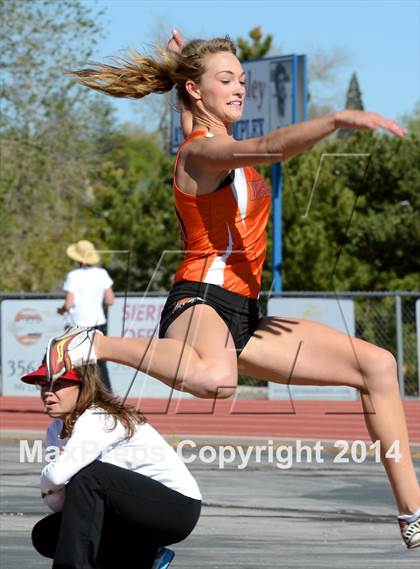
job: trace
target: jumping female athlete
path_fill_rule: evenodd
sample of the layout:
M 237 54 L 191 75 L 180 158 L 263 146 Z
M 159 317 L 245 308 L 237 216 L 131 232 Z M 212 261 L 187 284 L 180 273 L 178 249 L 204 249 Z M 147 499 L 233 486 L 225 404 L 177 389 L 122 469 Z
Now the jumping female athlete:
M 79 81 L 87 86 L 113 96 L 140 98 L 152 93 L 167 92 L 175 86 L 182 106 L 191 118 L 192 130 L 179 149 L 175 162 L 173 187 L 175 206 L 185 246 L 185 256 L 178 270 L 161 319 L 159 339 L 132 339 L 103 337 L 88 330 L 76 329 L 50 341 L 48 352 L 49 373 L 53 379 L 70 367 L 98 359 L 121 363 L 151 374 L 168 385 L 202 398 L 228 398 L 236 389 L 238 372 L 264 380 L 297 385 L 344 385 L 359 389 L 368 430 L 372 440 L 380 440 L 383 461 L 397 504 L 402 535 L 409 549 L 420 546 L 420 495 L 409 447 L 407 428 L 398 385 L 395 358 L 390 352 L 360 339 L 351 337 L 323 324 L 299 319 L 272 317 L 259 318 L 257 302 L 266 250 L 265 230 L 270 208 L 270 192 L 253 165 L 284 161 L 303 152 L 340 128 L 383 130 L 402 138 L 406 132 L 394 122 L 372 112 L 344 110 L 302 123 L 278 129 L 267 135 L 241 141 L 234 140 L 231 133 L 233 123 L 241 118 L 245 99 L 245 74 L 231 41 L 224 39 L 190 41 L 178 52 L 164 50 L 159 59 L 134 53 L 131 61 L 122 61 L 120 66 L 97 64 L 94 68 L 73 72 Z M 397 439 L 400 445 L 401 461 L 384 457 Z M 180 45 L 176 33 L 171 42 Z

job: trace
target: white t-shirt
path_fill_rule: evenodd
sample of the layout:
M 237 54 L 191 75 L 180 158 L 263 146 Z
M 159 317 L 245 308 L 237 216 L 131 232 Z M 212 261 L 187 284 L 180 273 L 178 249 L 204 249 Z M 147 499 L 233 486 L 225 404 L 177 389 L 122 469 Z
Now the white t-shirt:
M 56 419 L 48 428 L 46 438 L 46 447 L 64 447 L 62 452 L 44 467 L 41 474 L 41 493 L 54 492 L 43 499 L 53 511 L 62 511 L 65 497 L 64 487 L 75 474 L 96 459 L 145 475 L 186 496 L 200 500 L 201 496 L 197 483 L 175 451 L 149 423 L 138 425 L 132 438 L 124 441 L 125 429 L 119 421 L 113 430 L 109 430 L 113 424 L 113 418 L 101 409 L 90 407 L 77 419 L 70 438 L 60 439 L 59 435 L 62 429 L 62 420 Z
M 111 287 L 113 282 L 108 273 L 105 269 L 98 267 L 82 267 L 68 273 L 63 286 L 63 291 L 73 293 L 74 297 L 74 305 L 65 316 L 65 325 L 70 326 L 96 326 L 105 324 L 106 320 L 103 309 L 103 302 L 105 290 Z

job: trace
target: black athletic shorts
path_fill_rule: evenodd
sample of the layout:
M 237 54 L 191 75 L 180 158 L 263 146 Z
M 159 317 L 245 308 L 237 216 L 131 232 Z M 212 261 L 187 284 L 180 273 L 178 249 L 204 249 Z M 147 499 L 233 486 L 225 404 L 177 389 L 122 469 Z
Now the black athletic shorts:
M 259 324 L 260 318 L 258 301 L 230 291 L 216 285 L 192 281 L 182 281 L 175 284 L 170 292 L 161 315 L 159 334 L 160 339 L 164 337 L 169 326 L 178 316 L 193 305 L 198 304 L 210 305 L 225 322 L 233 338 L 238 357 Z M 191 298 L 191 300 L 176 306 L 177 302 L 185 298 Z

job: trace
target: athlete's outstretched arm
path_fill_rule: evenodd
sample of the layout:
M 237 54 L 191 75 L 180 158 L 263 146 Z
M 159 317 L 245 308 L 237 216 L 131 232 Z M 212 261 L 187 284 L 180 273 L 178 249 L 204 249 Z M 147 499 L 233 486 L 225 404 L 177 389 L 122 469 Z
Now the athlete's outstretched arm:
M 399 137 L 405 136 L 406 131 L 400 127 L 392 120 L 387 119 L 376 113 L 354 110 L 344 110 L 301 123 L 278 129 L 262 137 L 254 138 L 242 141 L 236 141 L 227 135 L 221 135 L 210 138 L 200 138 L 185 149 L 193 164 L 215 171 L 267 163 L 282 162 L 308 149 L 340 128 L 346 128 L 370 130 L 384 129 Z

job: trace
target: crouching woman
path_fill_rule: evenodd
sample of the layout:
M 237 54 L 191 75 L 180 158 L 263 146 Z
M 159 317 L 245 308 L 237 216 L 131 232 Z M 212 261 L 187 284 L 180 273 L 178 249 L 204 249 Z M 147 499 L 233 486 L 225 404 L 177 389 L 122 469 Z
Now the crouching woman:
M 49 381 L 46 366 L 42 364 L 39 369 L 22 377 L 22 381 L 39 386 L 45 411 L 54 421 L 47 430 L 46 445 L 60 448 L 53 460 L 44 467 L 41 474 L 41 493 L 45 502 L 54 513 L 40 520 L 34 527 L 32 533 L 33 544 L 39 553 L 53 559 L 53 569 L 114 569 L 119 566 L 128 569 L 167 569 L 174 553 L 164 546 L 184 540 L 191 533 L 199 518 L 201 507 L 201 495 L 196 482 L 176 453 L 136 409 L 125 404 L 105 390 L 96 366 L 91 365 L 69 371 L 54 382 Z

